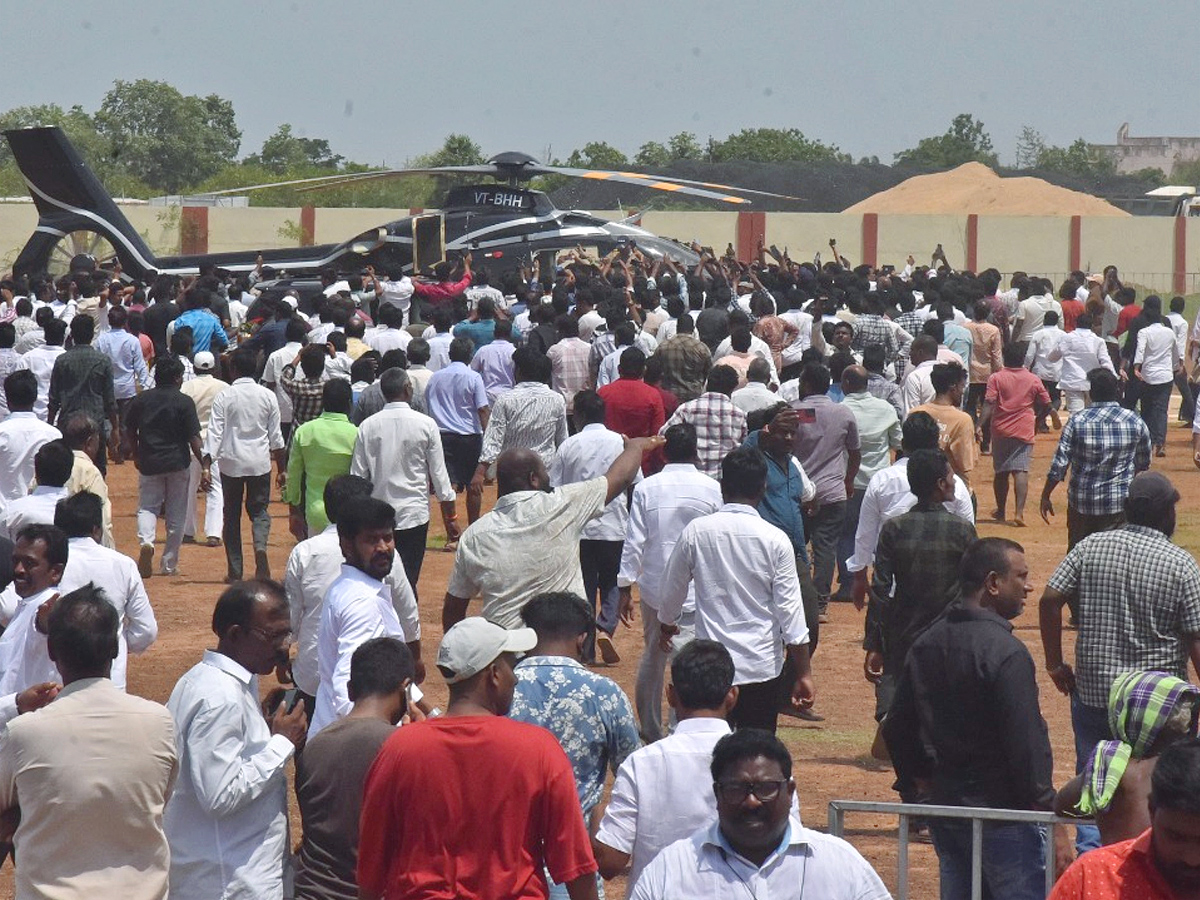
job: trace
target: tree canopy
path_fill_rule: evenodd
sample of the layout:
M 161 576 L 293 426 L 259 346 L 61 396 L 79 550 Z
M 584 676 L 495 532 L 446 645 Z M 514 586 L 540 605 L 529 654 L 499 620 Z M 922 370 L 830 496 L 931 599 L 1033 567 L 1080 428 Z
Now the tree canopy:
M 933 169 L 950 169 L 968 162 L 980 162 L 993 168 L 998 167 L 998 158 L 983 123 L 966 112 L 955 117 L 947 131 L 942 135 L 921 139 L 915 147 L 895 154 L 894 163 Z

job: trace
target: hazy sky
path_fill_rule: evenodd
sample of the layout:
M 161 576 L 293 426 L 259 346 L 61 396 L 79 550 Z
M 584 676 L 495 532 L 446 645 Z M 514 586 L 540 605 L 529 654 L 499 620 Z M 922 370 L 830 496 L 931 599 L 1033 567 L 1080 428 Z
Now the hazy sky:
M 1004 163 L 1012 163 L 1017 134 L 1029 123 L 1058 145 L 1081 136 L 1092 142 L 1113 142 L 1120 123 L 1129 121 L 1133 135 L 1199 135 L 1200 72 L 1192 51 L 1199 30 L 1194 3 L 1174 0 L 1153 4 L 1100 0 L 1087 4 L 1057 0 L 860 0 L 831 4 L 768 0 L 755 3 L 555 0 L 426 2 L 282 2 L 249 0 L 73 2 L 3 0 L 5 50 L 0 109 L 41 103 L 78 104 L 93 112 L 115 79 L 164 79 L 187 94 L 218 94 L 233 102 L 243 137 L 241 154 L 254 153 L 281 122 L 301 135 L 329 139 L 335 151 L 359 162 L 395 164 L 440 146 L 447 133 L 466 132 L 489 154 L 516 148 L 544 159 L 547 149 L 561 157 L 590 140 L 605 140 L 632 156 L 641 143 L 692 130 L 702 142 L 750 127 L 793 127 L 855 156 L 878 155 L 884 163 L 922 137 L 943 133 L 956 113 L 970 112 L 984 122 Z

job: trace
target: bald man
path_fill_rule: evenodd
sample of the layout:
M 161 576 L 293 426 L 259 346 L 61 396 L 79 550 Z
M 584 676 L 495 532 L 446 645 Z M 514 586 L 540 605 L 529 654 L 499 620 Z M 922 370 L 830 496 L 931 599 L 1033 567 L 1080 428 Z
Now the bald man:
M 498 500 L 492 510 L 467 528 L 461 537 L 444 599 L 442 628 L 447 629 L 465 617 L 470 598 L 479 593 L 483 598 L 482 616 L 506 628 L 521 628 L 520 610 L 537 593 L 567 591 L 584 596 L 578 544 L 584 525 L 601 514 L 607 504 L 630 486 L 640 467 L 645 453 L 663 444 L 663 437 L 627 439 L 624 449 L 603 476 L 551 489 L 549 474 L 539 454 L 526 448 L 506 450 L 497 459 Z

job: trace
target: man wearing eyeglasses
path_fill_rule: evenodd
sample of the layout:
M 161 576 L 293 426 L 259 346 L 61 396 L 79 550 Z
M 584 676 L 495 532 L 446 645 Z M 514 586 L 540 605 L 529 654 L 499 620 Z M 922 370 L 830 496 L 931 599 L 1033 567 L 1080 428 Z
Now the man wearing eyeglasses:
M 757 729 L 742 729 L 721 739 L 713 750 L 711 770 L 717 803 L 717 821 L 664 848 L 643 871 L 632 891 L 631 900 L 688 900 L 699 897 L 770 897 L 779 900 L 891 900 L 889 892 L 872 868 L 850 844 L 838 838 L 805 828 L 788 814 L 795 790 L 791 757 L 786 747 L 772 733 Z
M 288 852 L 287 762 L 304 743 L 308 724 L 302 703 L 290 709 L 275 696 L 260 708 L 258 678 L 287 662 L 291 639 L 289 611 L 282 588 L 274 582 L 254 581 L 234 583 L 218 599 L 211 624 L 219 642 L 177 684 L 167 704 L 175 723 L 180 772 L 163 818 L 171 854 L 169 895 L 175 900 L 211 900 L 223 897 L 253 897 L 257 900 L 282 900 Z

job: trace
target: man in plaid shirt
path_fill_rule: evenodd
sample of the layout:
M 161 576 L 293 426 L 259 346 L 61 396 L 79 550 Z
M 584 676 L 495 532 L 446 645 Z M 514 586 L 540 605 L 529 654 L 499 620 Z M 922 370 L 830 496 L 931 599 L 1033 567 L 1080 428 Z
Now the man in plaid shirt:
M 302 348 L 294 360 L 283 368 L 279 382 L 291 401 L 293 409 L 293 431 L 305 423 L 319 417 L 322 412 L 325 364 L 328 352 L 327 346 L 320 344 L 309 344 Z M 302 377 L 297 378 L 296 365 L 300 366 Z
M 745 414 L 731 401 L 730 396 L 737 386 L 739 376 L 731 366 L 718 365 L 709 372 L 706 391 L 695 399 L 682 404 L 660 429 L 659 434 L 664 435 L 671 426 L 682 423 L 690 424 L 697 430 L 698 468 L 707 475 L 716 478 L 720 477 L 721 463 L 727 453 L 741 445 L 747 434 Z
M 885 352 L 885 363 L 894 363 L 899 353 L 898 343 L 892 325 L 884 317 L 883 301 L 877 296 L 873 295 L 866 300 L 866 312 L 858 316 L 854 324 L 854 330 L 851 347 L 860 354 L 870 345 L 882 345 Z
M 1142 472 L 1132 479 L 1125 504 L 1126 526 L 1095 534 L 1075 545 L 1048 582 L 1039 605 L 1040 627 L 1047 669 L 1057 689 L 1070 698 L 1076 753 L 1076 772 L 1081 771 L 1099 741 L 1112 739 L 1106 705 L 1114 678 L 1130 670 L 1161 671 L 1186 680 L 1188 658 L 1200 670 L 1200 568 L 1191 554 L 1171 542 L 1180 496 L 1168 479 L 1159 472 Z M 1079 632 L 1075 642 L 1075 667 L 1063 661 L 1061 611 L 1072 600 L 1077 603 Z M 1098 831 L 1089 826 L 1080 828 L 1077 845 L 1081 851 L 1100 845 Z
M 1064 427 L 1048 473 L 1041 499 L 1041 516 L 1048 523 L 1054 512 L 1051 496 L 1057 485 L 1066 479 L 1067 468 L 1071 468 L 1073 473 L 1068 489 L 1067 514 L 1068 551 L 1089 535 L 1119 527 L 1125 522 L 1124 502 L 1134 475 L 1150 467 L 1151 440 L 1149 430 L 1140 415 L 1119 405 L 1120 386 L 1116 376 L 1106 369 L 1098 368 L 1088 373 L 1092 406 L 1072 415 Z

